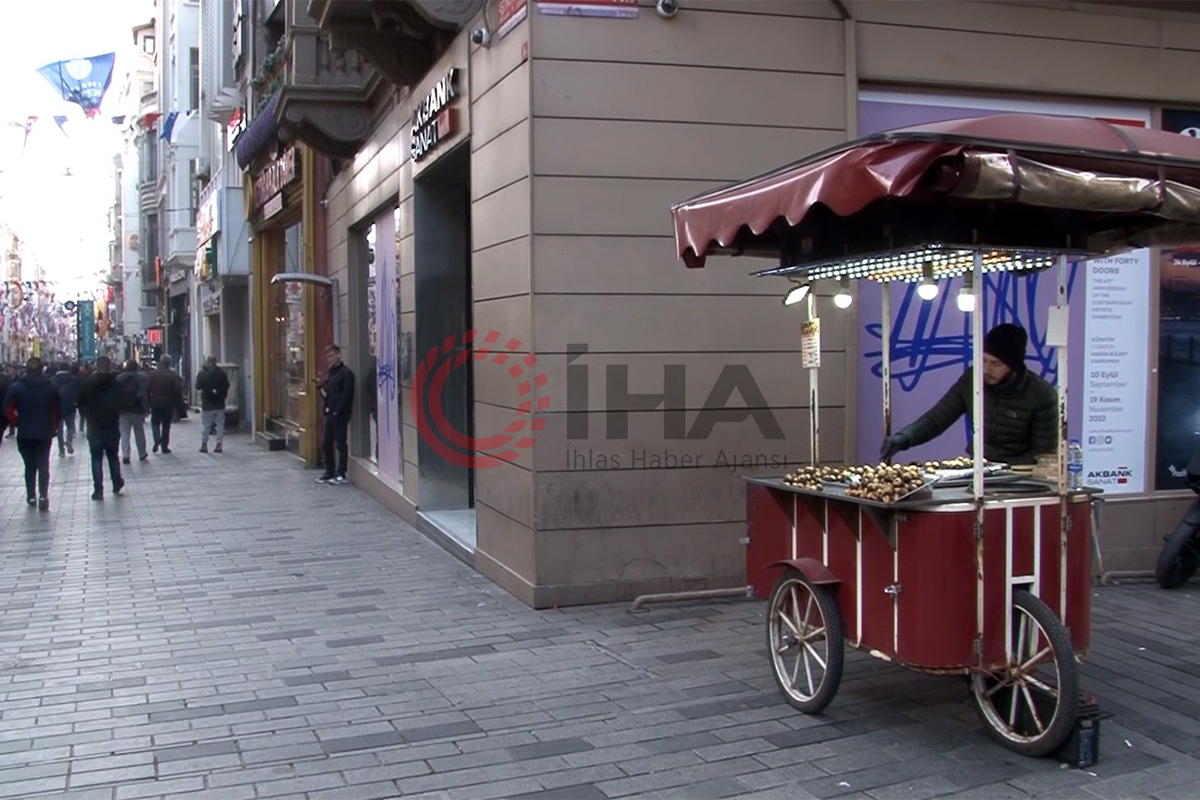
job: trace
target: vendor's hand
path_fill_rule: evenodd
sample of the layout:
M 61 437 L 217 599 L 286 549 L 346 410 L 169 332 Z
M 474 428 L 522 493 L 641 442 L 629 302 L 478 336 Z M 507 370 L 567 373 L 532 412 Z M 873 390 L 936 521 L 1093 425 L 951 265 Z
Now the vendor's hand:
M 898 452 L 908 449 L 908 443 L 905 437 L 901 434 L 897 433 L 884 439 L 880 451 L 880 460 L 885 463 L 890 463 L 892 459 Z

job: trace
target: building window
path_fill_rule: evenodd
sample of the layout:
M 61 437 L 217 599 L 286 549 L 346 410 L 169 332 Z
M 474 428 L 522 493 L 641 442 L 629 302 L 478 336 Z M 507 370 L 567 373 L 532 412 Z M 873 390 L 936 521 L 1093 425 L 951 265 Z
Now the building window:
M 200 97 L 200 53 L 199 48 L 190 48 L 189 54 L 190 68 L 190 104 L 187 109 L 198 109 Z
M 142 48 L 145 53 L 149 55 L 155 55 L 156 39 L 154 35 L 147 35 L 142 38 Z

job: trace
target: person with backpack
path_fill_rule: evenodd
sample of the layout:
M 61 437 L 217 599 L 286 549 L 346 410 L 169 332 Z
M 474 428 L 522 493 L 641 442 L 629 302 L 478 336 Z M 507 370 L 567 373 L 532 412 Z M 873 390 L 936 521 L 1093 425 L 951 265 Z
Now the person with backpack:
M 218 366 L 216 356 L 209 355 L 197 377 L 195 384 L 200 393 L 201 399 L 202 442 L 200 448 L 200 453 L 207 453 L 210 433 L 215 434 L 216 442 L 213 453 L 223 453 L 223 438 L 225 425 L 226 401 L 230 386 L 227 374 Z
M 145 417 L 149 410 L 149 386 L 147 376 L 139 371 L 137 362 L 131 359 L 126 362 L 124 372 L 117 376 L 116 380 L 120 393 L 120 433 L 123 464 L 130 464 L 131 448 L 130 433 L 135 436 L 140 461 L 146 461 L 149 456 L 146 446 L 145 427 Z

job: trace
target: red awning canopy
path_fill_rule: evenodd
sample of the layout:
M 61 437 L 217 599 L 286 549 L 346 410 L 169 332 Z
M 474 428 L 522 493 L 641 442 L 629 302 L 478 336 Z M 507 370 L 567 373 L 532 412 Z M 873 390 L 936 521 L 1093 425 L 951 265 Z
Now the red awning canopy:
M 849 142 L 763 175 L 672 206 L 678 254 L 690 267 L 702 267 L 706 256 L 716 253 L 770 256 L 794 264 L 857 256 L 920 244 L 1034 249 L 1102 254 L 1136 247 L 1200 242 L 1200 140 L 1161 131 L 1119 126 L 1089 118 L 1022 114 L 1007 114 L 937 123 L 892 131 Z

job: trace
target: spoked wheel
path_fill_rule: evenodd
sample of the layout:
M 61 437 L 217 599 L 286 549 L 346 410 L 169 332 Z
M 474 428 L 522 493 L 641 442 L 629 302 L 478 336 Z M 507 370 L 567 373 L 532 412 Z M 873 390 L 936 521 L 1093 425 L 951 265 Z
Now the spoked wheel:
M 1072 646 L 1061 622 L 1043 602 L 1025 590 L 1014 592 L 1011 639 L 1011 659 L 1008 665 L 992 673 L 972 676 L 971 686 L 975 704 L 991 736 L 1004 746 L 1021 754 L 1038 757 L 1051 754 L 1064 744 L 1070 735 L 1078 713 L 1078 675 Z
M 804 713 L 817 714 L 831 702 L 839 687 L 843 663 L 843 629 L 840 611 L 828 586 L 811 584 L 797 569 L 787 569 L 777 581 L 771 595 L 768 616 L 768 644 L 775 680 L 788 703 Z

